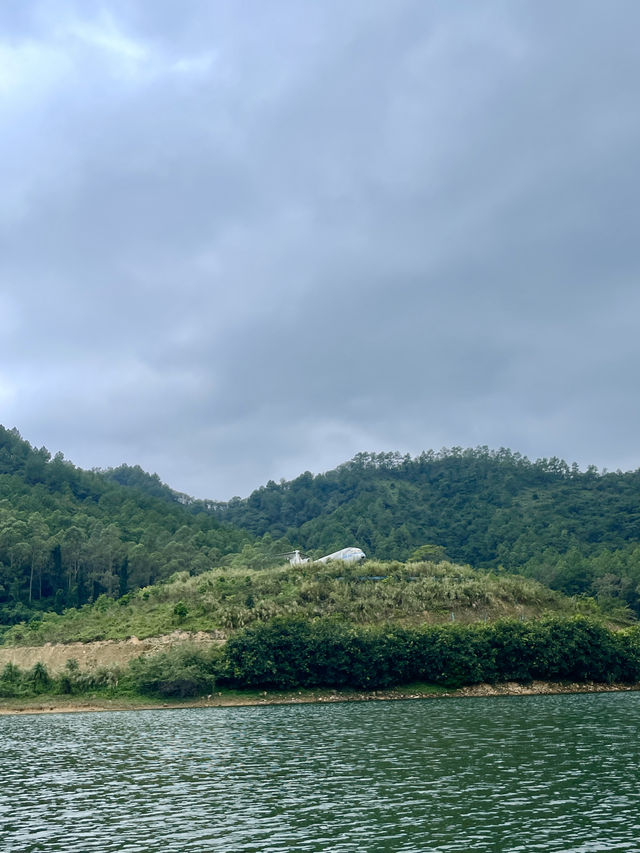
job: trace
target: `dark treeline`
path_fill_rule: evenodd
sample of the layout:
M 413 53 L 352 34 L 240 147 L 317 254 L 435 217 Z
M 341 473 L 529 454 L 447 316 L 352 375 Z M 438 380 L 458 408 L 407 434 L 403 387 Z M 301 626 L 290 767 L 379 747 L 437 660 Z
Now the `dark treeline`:
M 200 648 L 188 645 L 132 661 L 127 670 L 81 673 L 73 660 L 69 662 L 65 671 L 53 679 L 41 663 L 24 672 L 9 663 L 0 674 L 0 696 L 22 696 L 43 693 L 80 693 L 105 687 L 163 696 L 191 696 L 211 693 L 216 685 L 242 689 L 288 689 L 324 687 L 332 688 L 381 689 L 418 682 L 453 687 L 485 682 L 548 680 L 580 682 L 586 681 L 634 683 L 640 681 L 640 627 L 615 632 L 594 621 L 581 617 L 570 619 L 545 619 L 534 622 L 506 621 L 490 625 L 456 626 L 357 628 L 330 620 L 279 620 L 250 627 L 230 638 L 224 647 Z
M 79 606 L 103 594 L 117 598 L 130 590 L 166 579 L 176 571 L 201 572 L 219 564 L 227 554 L 239 552 L 252 537 L 217 519 L 209 510 L 164 486 L 156 475 L 148 475 L 138 467 L 125 466 L 107 471 L 83 471 L 64 459 L 61 453 L 52 458 L 46 448 L 35 449 L 16 432 L 0 427 L 0 623 L 9 624 L 27 618 L 36 611 Z
M 375 558 L 407 560 L 423 543 L 436 543 L 455 562 L 527 574 L 569 595 L 588 594 L 602 602 L 627 604 L 640 614 L 640 471 L 607 473 L 590 466 L 585 472 L 556 458 L 534 461 L 505 449 L 494 451 L 484 447 L 426 452 L 415 458 L 394 453 L 361 454 L 330 472 L 314 476 L 308 472 L 289 482 L 270 482 L 244 499 L 216 505 L 217 516 L 259 536 L 268 531 L 273 536 L 282 536 L 315 553 L 328 553 L 346 545 L 356 545 Z

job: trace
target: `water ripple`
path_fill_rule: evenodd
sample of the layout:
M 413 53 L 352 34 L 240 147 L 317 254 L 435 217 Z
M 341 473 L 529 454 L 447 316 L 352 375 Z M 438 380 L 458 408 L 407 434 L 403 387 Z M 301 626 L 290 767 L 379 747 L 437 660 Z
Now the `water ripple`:
M 93 853 L 198 853 L 202 851 L 281 853 L 288 851 L 351 853 L 426 853 L 432 851 L 556 851 L 580 853 L 640 850 L 640 748 L 638 741 L 640 694 L 602 694 L 586 696 L 497 697 L 486 699 L 152 711 L 0 718 L 0 849 L 5 853 Z

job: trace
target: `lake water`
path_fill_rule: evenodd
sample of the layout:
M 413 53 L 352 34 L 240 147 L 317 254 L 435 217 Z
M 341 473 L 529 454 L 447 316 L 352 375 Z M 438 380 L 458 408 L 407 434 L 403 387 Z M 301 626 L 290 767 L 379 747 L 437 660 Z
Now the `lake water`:
M 434 700 L 0 717 L 0 849 L 2 853 L 57 852 L 132 853 L 214 851 L 350 851 L 640 851 L 640 693 Z

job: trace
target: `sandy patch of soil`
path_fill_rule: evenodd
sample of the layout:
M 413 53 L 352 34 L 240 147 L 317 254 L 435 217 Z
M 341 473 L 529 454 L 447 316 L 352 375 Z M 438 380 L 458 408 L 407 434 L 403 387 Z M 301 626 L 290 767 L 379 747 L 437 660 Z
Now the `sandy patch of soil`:
M 47 644 L 40 646 L 0 647 L 0 669 L 8 663 L 13 663 L 23 669 L 31 668 L 35 663 L 42 662 L 52 675 L 63 670 L 69 659 L 76 659 L 81 670 L 87 670 L 103 667 L 125 666 L 131 659 L 170 648 L 177 643 L 192 642 L 199 645 L 221 644 L 225 639 L 222 632 L 203 632 L 193 633 L 181 631 L 176 631 L 171 634 L 140 640 L 134 636 L 124 641 L 106 640 L 87 643 Z

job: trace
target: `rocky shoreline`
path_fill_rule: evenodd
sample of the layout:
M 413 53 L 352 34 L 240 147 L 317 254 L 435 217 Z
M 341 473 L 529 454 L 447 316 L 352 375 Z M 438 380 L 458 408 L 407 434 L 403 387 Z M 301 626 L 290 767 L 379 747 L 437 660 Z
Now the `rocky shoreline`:
M 417 690 L 410 687 L 374 691 L 316 690 L 277 692 L 252 692 L 244 695 L 240 692 L 210 694 L 206 697 L 181 701 L 150 701 L 143 698 L 119 698 L 77 697 L 73 699 L 61 696 L 37 697 L 30 699 L 0 699 L 0 715 L 93 712 L 190 708 L 220 708 L 292 704 L 366 701 L 387 701 L 450 698 L 481 698 L 485 697 L 624 692 L 640 691 L 640 683 L 631 684 L 586 682 L 576 683 L 536 681 L 528 684 L 509 682 L 498 684 L 477 684 L 450 690 L 420 686 Z

